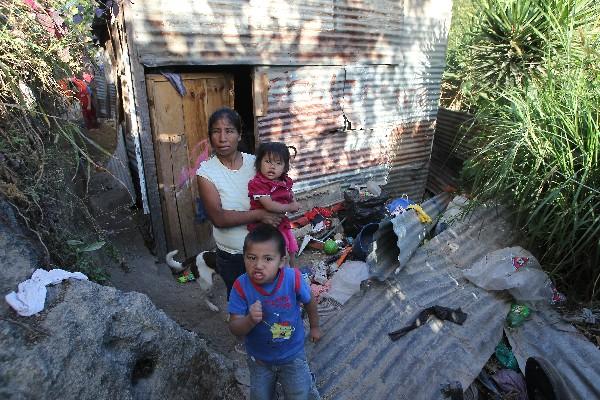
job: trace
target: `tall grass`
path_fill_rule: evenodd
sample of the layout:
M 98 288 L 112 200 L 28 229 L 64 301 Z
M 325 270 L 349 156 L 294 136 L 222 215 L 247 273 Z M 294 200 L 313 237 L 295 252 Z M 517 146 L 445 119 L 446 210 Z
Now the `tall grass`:
M 508 84 L 491 92 L 486 101 L 479 102 L 476 114 L 477 131 L 473 130 L 475 154 L 465 165 L 464 176 L 471 186 L 476 198 L 483 201 L 498 201 L 508 206 L 528 241 L 528 245 L 559 284 L 582 298 L 598 298 L 600 290 L 600 122 L 600 46 L 598 24 L 598 5 L 591 5 L 594 17 L 587 13 L 591 10 L 574 6 L 577 1 L 568 1 L 560 8 L 539 8 L 546 33 L 537 32 L 544 38 L 544 50 L 535 75 L 529 75 L 522 85 Z

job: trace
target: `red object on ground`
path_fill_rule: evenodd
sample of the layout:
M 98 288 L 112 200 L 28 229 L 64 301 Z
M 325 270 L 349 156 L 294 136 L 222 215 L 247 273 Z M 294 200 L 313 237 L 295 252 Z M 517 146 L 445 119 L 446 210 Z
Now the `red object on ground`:
M 310 222 L 318 215 L 320 215 L 327 219 L 332 217 L 336 213 L 344 209 L 345 208 L 343 202 L 335 204 L 328 208 L 320 207 L 316 207 L 304 213 L 304 216 L 298 218 L 291 222 L 292 228 L 297 228 L 302 227 L 306 225 Z
M 306 217 L 303 216 L 293 221 L 291 221 L 291 224 L 292 228 L 297 228 L 302 227 L 306 225 L 310 222 Z
M 352 250 L 352 246 L 347 246 L 347 247 L 343 249 L 341 254 L 336 263 L 338 266 L 338 267 L 342 265 L 347 257 L 350 253 Z

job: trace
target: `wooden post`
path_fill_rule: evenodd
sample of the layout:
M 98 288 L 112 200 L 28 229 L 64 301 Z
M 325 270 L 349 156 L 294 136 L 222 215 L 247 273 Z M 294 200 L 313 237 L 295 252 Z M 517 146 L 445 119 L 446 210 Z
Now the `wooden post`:
M 135 43 L 135 33 L 129 15 L 134 11 L 130 8 L 136 6 L 125 1 L 122 8 L 123 44 L 123 62 L 125 69 L 125 75 L 129 81 L 131 131 L 136 141 L 136 157 L 138 157 L 138 166 L 142 165 L 139 170 L 142 199 L 144 203 L 144 213 L 150 213 L 152 223 L 155 251 L 160 261 L 166 254 L 166 246 L 165 233 L 156 170 L 155 156 L 150 125 L 149 112 L 146 88 L 144 69 L 139 60 Z

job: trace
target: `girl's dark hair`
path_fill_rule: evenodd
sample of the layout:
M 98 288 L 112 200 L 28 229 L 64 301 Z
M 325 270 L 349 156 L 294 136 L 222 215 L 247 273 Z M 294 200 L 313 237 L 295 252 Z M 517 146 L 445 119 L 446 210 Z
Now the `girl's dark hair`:
M 266 143 L 261 143 L 257 151 L 256 156 L 255 165 L 256 171 L 260 171 L 261 162 L 264 157 L 268 155 L 273 155 L 280 158 L 284 163 L 284 169 L 283 173 L 285 174 L 289 171 L 290 153 L 289 149 L 293 149 L 295 158 L 297 152 L 295 147 L 291 146 L 287 146 L 281 142 L 264 142 Z
M 217 110 L 209 117 L 208 124 L 208 133 L 210 140 L 211 130 L 214 124 L 218 121 L 222 119 L 226 119 L 229 123 L 233 125 L 241 136 L 242 132 L 242 121 L 240 115 L 234 110 L 228 107 L 222 107 Z
M 260 223 L 262 224 L 257 225 L 256 228 L 248 233 L 244 241 L 243 249 L 243 253 L 246 254 L 248 246 L 253 243 L 262 243 L 270 241 L 274 241 L 276 245 L 277 250 L 284 258 L 286 254 L 286 247 L 285 240 L 283 236 L 280 231 L 273 226 Z

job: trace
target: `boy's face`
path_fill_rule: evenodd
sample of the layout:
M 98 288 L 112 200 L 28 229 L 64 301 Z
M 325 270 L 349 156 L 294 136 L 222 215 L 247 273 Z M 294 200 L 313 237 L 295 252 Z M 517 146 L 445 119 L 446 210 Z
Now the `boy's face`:
M 257 243 L 248 243 L 244 257 L 245 269 L 250 279 L 257 284 L 264 284 L 273 282 L 279 269 L 284 265 L 284 257 L 278 252 L 276 241 L 270 240 L 269 241 Z

